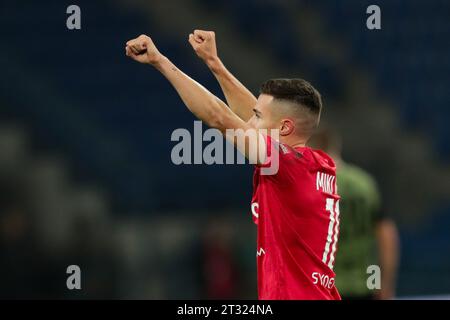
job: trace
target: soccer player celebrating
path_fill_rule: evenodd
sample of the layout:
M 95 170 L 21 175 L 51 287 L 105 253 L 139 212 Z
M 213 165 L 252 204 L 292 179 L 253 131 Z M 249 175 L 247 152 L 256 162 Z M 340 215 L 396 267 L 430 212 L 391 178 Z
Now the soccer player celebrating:
M 150 37 L 143 35 L 126 43 L 126 55 L 138 62 L 151 65 L 161 72 L 173 86 L 189 110 L 197 117 L 211 127 L 218 129 L 228 139 L 256 166 L 253 181 L 254 187 L 251 208 L 253 220 L 258 226 L 257 247 L 258 299 L 341 299 L 334 283 L 335 275 L 333 271 L 339 230 L 339 198 L 336 188 L 335 162 L 323 152 L 309 148 L 306 144 L 319 122 L 322 105 L 320 93 L 304 79 L 275 79 L 266 81 L 262 86 L 259 97 L 255 98 L 223 65 L 217 55 L 214 32 L 195 30 L 189 37 L 189 42 L 199 57 L 203 59 L 219 81 L 229 106 L 181 71 L 166 57 L 160 53 Z M 263 170 L 271 166 L 277 161 L 277 170 L 272 174 L 264 174 Z M 277 130 L 278 140 L 265 133 L 269 130 Z M 230 138 L 227 132 L 231 129 L 240 133 Z M 256 130 L 256 139 L 251 139 L 252 135 L 243 133 Z M 255 144 L 258 153 L 250 152 Z

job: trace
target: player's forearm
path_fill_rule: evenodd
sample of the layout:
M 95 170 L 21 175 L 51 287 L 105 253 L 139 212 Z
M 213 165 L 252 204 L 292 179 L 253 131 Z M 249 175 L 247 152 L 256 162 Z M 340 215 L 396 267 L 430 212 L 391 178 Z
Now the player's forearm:
M 261 139 L 261 134 L 258 134 L 252 143 L 256 144 L 257 153 L 249 151 L 250 138 L 247 134 L 248 130 L 253 128 L 241 119 L 223 102 L 198 83 L 185 74 L 174 65 L 171 61 L 161 54 L 154 43 L 151 38 L 145 35 L 141 35 L 127 42 L 125 48 L 126 55 L 139 63 L 152 65 L 163 74 L 176 90 L 186 106 L 195 116 L 211 127 L 218 129 L 248 158 L 255 163 L 265 163 L 265 156 L 259 156 L 259 154 L 266 155 L 264 139 Z M 235 130 L 237 134 L 228 135 L 227 129 L 241 129 Z M 194 39 L 190 34 L 190 40 L 193 44 Z
M 153 66 L 162 73 L 172 85 L 175 89 L 188 109 L 198 118 L 211 127 L 222 129 L 224 120 L 232 114 L 232 111 L 219 99 L 197 82 L 178 69 L 170 60 L 165 57 L 162 57 L 159 62 Z
M 235 77 L 227 69 L 219 58 L 214 58 L 206 62 L 208 66 L 218 81 L 226 98 L 228 104 L 232 111 L 239 116 L 242 120 L 247 121 L 253 116 L 253 109 L 256 103 L 256 97 Z
M 379 223 L 377 232 L 380 266 L 382 273 L 381 294 L 381 298 L 392 298 L 395 293 L 395 286 L 399 255 L 399 243 L 397 230 L 394 222 L 390 220 L 384 220 Z

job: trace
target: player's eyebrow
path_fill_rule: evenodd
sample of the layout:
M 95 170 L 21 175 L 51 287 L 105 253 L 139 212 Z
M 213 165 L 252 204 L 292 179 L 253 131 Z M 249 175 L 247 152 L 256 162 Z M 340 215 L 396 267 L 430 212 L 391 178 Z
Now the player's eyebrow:
M 261 112 L 255 108 L 253 108 L 253 112 L 258 115 L 261 115 Z

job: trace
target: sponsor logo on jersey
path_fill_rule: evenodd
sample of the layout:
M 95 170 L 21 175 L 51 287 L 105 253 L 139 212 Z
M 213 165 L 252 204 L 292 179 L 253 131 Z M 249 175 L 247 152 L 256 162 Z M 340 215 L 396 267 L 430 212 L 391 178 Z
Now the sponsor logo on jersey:
M 325 274 L 322 274 L 318 272 L 313 272 L 312 274 L 313 284 L 322 286 L 323 287 L 328 289 L 332 289 L 334 286 L 335 282 L 335 278 L 333 277 L 331 277 Z

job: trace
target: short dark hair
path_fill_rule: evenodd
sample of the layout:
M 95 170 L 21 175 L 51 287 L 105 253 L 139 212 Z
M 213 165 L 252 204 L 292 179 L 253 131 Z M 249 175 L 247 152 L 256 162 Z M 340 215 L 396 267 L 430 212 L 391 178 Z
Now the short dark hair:
M 298 78 L 292 79 L 271 79 L 263 83 L 260 89 L 260 93 L 270 95 L 279 100 L 285 100 L 302 106 L 316 116 L 317 121 L 316 126 L 318 123 L 322 108 L 322 99 L 320 93 L 306 80 Z

